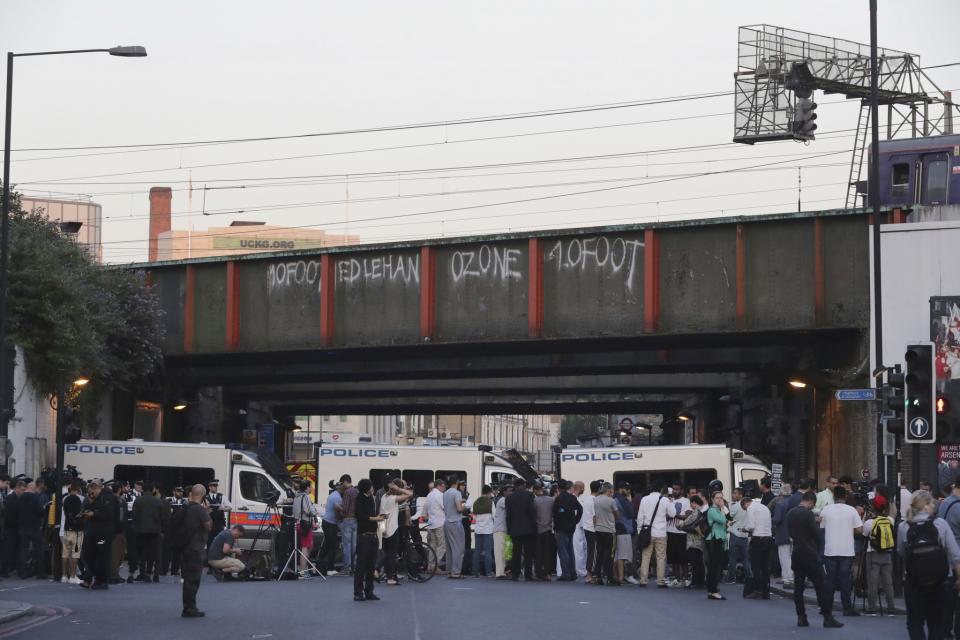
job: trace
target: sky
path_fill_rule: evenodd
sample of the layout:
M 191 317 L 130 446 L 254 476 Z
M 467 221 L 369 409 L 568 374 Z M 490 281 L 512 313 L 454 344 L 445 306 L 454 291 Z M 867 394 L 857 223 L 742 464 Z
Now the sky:
M 11 181 L 24 193 L 40 197 L 91 199 L 103 206 L 104 259 L 112 263 L 146 260 L 150 186 L 172 186 L 174 228 L 201 230 L 240 219 L 358 234 L 363 242 L 795 211 L 799 194 L 803 211 L 843 206 L 858 105 L 839 96 L 818 94 L 818 139 L 806 145 L 792 141 L 747 145 L 733 144 L 733 75 L 737 62 L 737 27 L 764 23 L 868 43 L 868 0 L 695 2 L 543 1 L 327 1 L 167 0 L 115 1 L 4 0 L 0 14 L 0 43 L 14 52 L 143 45 L 149 57 L 131 60 L 99 54 L 19 58 L 15 62 Z M 956 0 L 879 1 L 879 45 L 919 54 L 923 67 L 960 62 L 955 44 L 960 5 Z M 928 72 L 941 89 L 960 89 L 960 65 Z M 295 139 L 197 145 L 190 142 L 334 132 Z M 618 107 L 555 115 L 542 112 L 598 105 Z M 464 124 L 456 121 L 514 114 L 539 115 Z M 635 103 L 714 93 L 720 96 L 655 104 Z M 408 124 L 437 124 L 400 130 L 355 132 Z

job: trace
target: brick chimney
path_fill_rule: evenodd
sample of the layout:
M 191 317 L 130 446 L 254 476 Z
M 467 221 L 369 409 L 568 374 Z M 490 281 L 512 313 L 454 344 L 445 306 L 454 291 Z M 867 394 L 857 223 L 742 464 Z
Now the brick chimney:
M 158 239 L 160 234 L 171 230 L 171 211 L 172 191 L 170 187 L 152 187 L 149 192 L 150 208 L 149 247 L 148 257 L 149 261 L 156 261 L 158 257 Z

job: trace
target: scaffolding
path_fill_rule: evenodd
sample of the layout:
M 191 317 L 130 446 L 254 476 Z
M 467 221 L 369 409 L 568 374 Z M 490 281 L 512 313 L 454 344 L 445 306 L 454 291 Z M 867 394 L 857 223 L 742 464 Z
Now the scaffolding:
M 847 207 L 855 205 L 856 185 L 860 178 L 869 122 L 870 74 L 870 45 L 768 25 L 752 25 L 738 28 L 738 65 L 735 74 L 735 129 L 733 141 L 747 144 L 786 139 L 809 140 L 795 131 L 796 76 L 803 76 L 805 90 L 820 90 L 828 94 L 843 94 L 849 99 L 861 99 L 861 108 L 850 170 Z M 908 133 L 913 137 L 952 133 L 951 110 L 957 108 L 921 68 L 919 55 L 887 48 L 878 48 L 878 87 L 879 103 L 887 107 L 887 139 Z M 932 113 L 930 107 L 935 104 L 944 106 Z

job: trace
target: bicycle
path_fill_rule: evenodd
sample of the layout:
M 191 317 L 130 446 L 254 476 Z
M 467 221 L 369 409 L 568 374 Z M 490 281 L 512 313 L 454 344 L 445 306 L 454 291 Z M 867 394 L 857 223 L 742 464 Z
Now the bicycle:
M 411 540 L 409 536 L 405 534 L 397 553 L 396 565 L 398 574 L 405 573 L 408 579 L 417 583 L 424 583 L 430 580 L 436 573 L 438 569 L 438 563 L 435 550 L 427 543 Z M 378 581 L 383 582 L 387 579 L 385 573 L 381 571 Z

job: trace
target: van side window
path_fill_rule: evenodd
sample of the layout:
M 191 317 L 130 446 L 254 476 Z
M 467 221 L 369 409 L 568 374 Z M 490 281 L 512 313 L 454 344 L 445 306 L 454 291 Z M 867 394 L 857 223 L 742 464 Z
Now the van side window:
M 250 501 L 264 503 L 268 502 L 268 498 L 273 498 L 276 494 L 277 490 L 267 477 L 261 473 L 246 471 L 241 471 L 239 475 L 240 493 L 243 499 Z
M 205 486 L 216 477 L 213 468 L 174 467 L 158 466 L 126 465 L 116 465 L 114 469 L 113 478 L 117 480 L 134 482 L 142 479 L 145 483 L 158 482 L 163 496 L 170 496 L 174 487 L 189 487 L 195 484 L 201 484 Z
M 458 478 L 464 482 L 468 481 L 467 480 L 467 475 L 466 471 L 460 470 L 437 470 L 434 478 L 449 481 L 450 477 L 453 476 Z
M 414 493 L 416 497 L 423 497 L 427 495 L 429 483 L 433 482 L 435 473 L 431 470 L 404 469 L 401 476 L 404 481 L 410 483 L 413 487 Z
M 907 163 L 894 163 L 891 169 L 891 188 L 890 195 L 893 197 L 902 197 L 908 194 L 910 175 L 910 165 Z
M 375 491 L 377 491 L 384 487 L 388 482 L 401 477 L 401 473 L 399 469 L 371 469 L 369 473 L 369 478 L 373 485 Z
M 671 486 L 676 483 L 680 483 L 686 492 L 686 487 L 696 487 L 701 490 L 705 490 L 708 484 L 717 477 L 716 470 L 712 469 L 682 469 L 647 472 L 620 472 L 614 473 L 614 484 L 624 481 L 629 483 L 635 494 L 645 495 L 657 489 L 661 486 Z

